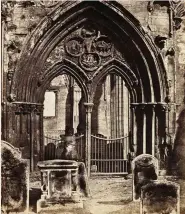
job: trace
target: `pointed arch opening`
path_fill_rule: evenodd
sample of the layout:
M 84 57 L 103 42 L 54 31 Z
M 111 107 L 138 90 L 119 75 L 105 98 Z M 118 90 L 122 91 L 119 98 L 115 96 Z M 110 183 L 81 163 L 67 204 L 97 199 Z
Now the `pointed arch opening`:
M 91 141 L 91 121 L 92 105 L 98 85 L 105 76 L 115 73 L 122 78 L 129 93 L 131 119 L 130 120 L 131 134 L 129 144 L 128 153 L 135 152 L 135 154 L 146 153 L 154 154 L 155 143 L 159 137 L 153 132 L 149 135 L 145 132 L 150 131 L 146 126 L 146 121 L 151 125 L 148 127 L 154 127 L 156 120 L 164 120 L 160 123 L 165 123 L 165 112 L 159 108 L 157 116 L 153 110 L 156 105 L 163 105 L 168 92 L 166 72 L 164 66 L 162 58 L 149 35 L 145 33 L 137 19 L 126 10 L 123 6 L 116 2 L 101 1 L 76 1 L 74 2 L 63 2 L 56 7 L 50 14 L 41 21 L 31 35 L 27 38 L 13 77 L 10 93 L 10 100 L 13 104 L 12 111 L 14 115 L 15 111 L 15 106 L 20 105 L 31 106 L 28 112 L 29 116 L 24 118 L 21 122 L 25 123 L 30 121 L 31 126 L 35 131 L 24 136 L 26 139 L 22 146 L 26 148 L 29 154 L 31 148 L 34 148 L 35 154 L 31 151 L 29 158 L 34 160 L 34 166 L 39 159 L 43 159 L 43 155 L 38 155 L 43 152 L 43 110 L 39 107 L 43 105 L 45 91 L 46 91 L 52 79 L 59 75 L 64 74 L 71 75 L 79 85 L 84 95 L 84 103 L 87 109 L 84 109 L 86 120 L 86 128 L 85 132 L 86 142 L 86 162 L 89 172 L 91 167 L 90 159 Z M 56 56 L 56 60 L 51 60 L 53 54 Z M 164 140 L 165 135 L 159 138 Z M 18 135 L 17 140 L 22 137 Z M 25 145 L 29 143 L 29 148 Z M 153 112 L 149 115 L 147 112 Z M 37 117 L 33 116 L 36 113 Z M 146 145 L 147 142 L 150 146 Z

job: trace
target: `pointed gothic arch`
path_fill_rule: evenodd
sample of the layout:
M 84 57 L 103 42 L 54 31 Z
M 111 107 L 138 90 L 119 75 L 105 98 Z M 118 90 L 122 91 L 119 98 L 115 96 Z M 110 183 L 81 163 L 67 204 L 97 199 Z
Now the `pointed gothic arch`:
M 58 43 L 77 28 L 87 21 L 96 23 L 107 30 L 110 36 L 119 42 L 120 50 L 125 54 L 128 50 L 129 55 L 126 57 L 133 61 L 135 65 L 135 72 L 137 72 L 137 77 L 142 83 L 143 90 L 148 92 L 143 99 L 143 101 L 152 102 L 163 102 L 167 93 L 166 82 L 166 72 L 164 67 L 162 58 L 159 53 L 151 38 L 145 33 L 140 24 L 130 13 L 119 4 L 114 2 L 98 2 L 68 2 L 62 3 L 56 8 L 46 17 L 41 21 L 33 33 L 30 35 L 25 44 L 13 79 L 11 90 L 11 94 L 15 96 L 15 101 L 23 101 L 34 102 L 35 97 L 32 93 L 38 90 L 37 83 L 40 76 L 44 72 L 43 68 L 46 60 L 52 50 L 56 47 Z
M 156 104 L 163 105 L 168 94 L 167 77 L 162 58 L 150 36 L 145 32 L 137 19 L 126 10 L 123 6 L 116 2 L 84 1 L 80 2 L 76 1 L 74 2 L 62 2 L 40 22 L 32 34 L 28 36 L 21 53 L 21 56 L 15 71 L 12 82 L 9 99 L 12 106 L 13 116 L 21 106 L 21 111 L 27 111 L 28 115 L 23 122 L 30 120 L 31 130 L 36 130 L 32 133 L 30 132 L 23 138 L 27 139 L 24 148 L 29 151 L 32 150 L 31 157 L 27 155 L 31 159 L 35 158 L 32 165 L 35 165 L 38 160 L 43 158 L 43 145 L 42 108 L 44 92 L 48 83 L 55 77 L 63 72 L 70 74 L 74 77 L 83 90 L 87 109 L 87 117 L 86 148 L 86 159 L 88 167 L 90 168 L 88 160 L 90 142 L 89 131 L 91 117 L 90 116 L 94 92 L 98 83 L 103 76 L 112 70 L 114 70 L 124 78 L 133 96 L 132 101 L 133 110 L 132 117 L 132 131 L 132 142 L 135 147 L 147 141 L 145 134 L 147 129 L 144 119 L 136 125 L 144 127 L 142 131 L 142 136 L 138 136 L 135 129 L 137 116 L 134 109 L 139 106 L 139 111 L 143 111 L 144 106 L 151 111 Z M 92 45 L 81 35 L 75 36 L 83 30 L 88 38 L 89 34 L 94 35 L 96 41 L 101 38 L 106 46 L 102 48 L 108 53 L 102 53 L 92 50 Z M 62 52 L 52 66 L 47 65 L 49 57 L 58 49 Z M 75 56 L 69 54 L 67 49 L 71 41 L 71 37 L 78 46 L 75 52 Z M 152 148 L 149 152 L 154 154 L 154 148 L 155 140 L 153 134 L 151 138 Z M 93 57 L 94 66 L 92 70 L 91 64 L 85 65 L 84 61 L 88 62 Z M 151 114 L 150 119 L 152 125 L 155 115 Z M 39 112 L 35 113 L 34 109 L 38 107 Z M 147 152 L 145 147 L 142 152 Z M 33 124 L 36 120 L 38 124 Z M 11 143 L 14 136 L 12 135 Z M 146 116 L 144 112 L 142 116 Z M 39 128 L 39 132 L 35 131 Z

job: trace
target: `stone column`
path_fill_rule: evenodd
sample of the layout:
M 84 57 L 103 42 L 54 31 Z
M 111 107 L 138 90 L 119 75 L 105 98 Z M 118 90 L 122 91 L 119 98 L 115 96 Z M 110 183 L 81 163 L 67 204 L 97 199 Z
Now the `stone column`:
M 131 140 L 132 138 L 132 143 L 134 151 L 134 156 L 138 155 L 137 154 L 137 129 L 136 114 L 136 109 L 138 104 L 136 103 L 132 103 L 131 105 L 131 109 L 132 125 L 132 136 Z
M 155 109 L 156 103 L 147 103 L 147 105 L 148 109 L 147 107 L 148 112 L 147 116 L 149 120 L 148 119 L 149 124 L 150 122 L 149 127 L 151 130 L 147 130 L 151 132 L 150 138 L 148 140 L 147 138 L 147 143 L 150 143 L 148 152 L 152 155 L 155 156 Z
M 140 108 L 143 120 L 141 121 L 143 121 L 142 125 L 143 129 L 142 134 L 143 138 L 142 136 L 143 144 L 143 154 L 146 154 L 146 116 L 145 111 L 146 103 L 142 103 L 141 105 L 140 103 Z
M 92 109 L 94 104 L 92 103 L 84 103 L 84 105 L 86 109 L 86 139 L 85 137 L 86 141 L 86 147 L 85 152 L 86 150 L 85 159 L 85 163 L 87 168 L 87 172 L 88 176 L 90 176 L 90 172 L 91 160 L 91 119 Z
M 152 131 L 151 129 L 152 133 L 151 132 L 152 136 L 152 156 L 155 156 L 155 124 L 156 122 L 155 117 L 156 119 L 155 114 L 155 104 L 151 104 L 151 113 L 152 127 Z
M 168 139 L 168 114 L 169 116 L 168 111 L 169 111 L 168 106 L 166 103 L 161 103 L 161 107 L 163 114 L 164 112 L 164 115 L 165 119 L 164 117 L 165 122 L 164 120 L 165 126 L 165 134 L 164 139 L 166 143 L 168 141 L 167 137 Z
M 168 9 L 169 17 L 169 23 L 170 21 L 169 26 L 169 36 L 172 37 L 173 35 L 174 24 L 173 19 L 173 9 L 170 5 Z

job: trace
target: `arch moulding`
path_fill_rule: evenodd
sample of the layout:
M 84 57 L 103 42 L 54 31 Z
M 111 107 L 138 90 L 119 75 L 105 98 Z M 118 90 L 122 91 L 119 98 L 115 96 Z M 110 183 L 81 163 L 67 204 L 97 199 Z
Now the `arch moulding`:
M 115 73 L 121 76 L 124 80 L 130 92 L 133 103 L 149 103 L 164 102 L 165 98 L 168 94 L 167 81 L 167 76 L 161 55 L 151 38 L 145 32 L 136 18 L 132 15 L 121 5 L 116 2 L 100 1 L 67 1 L 61 3 L 55 7 L 53 11 L 43 18 L 31 35 L 29 35 L 22 50 L 20 59 L 18 63 L 12 80 L 9 98 L 10 112 L 12 112 L 12 120 L 22 121 L 24 124 L 29 123 L 29 126 L 23 125 L 17 128 L 7 124 L 8 136 L 6 140 L 21 148 L 25 158 L 30 158 L 32 170 L 39 160 L 43 158 L 43 111 L 42 106 L 45 92 L 52 79 L 61 74 L 65 73 L 72 75 L 83 91 L 86 103 L 92 103 L 94 94 L 98 83 L 109 73 Z M 90 116 L 88 115 L 87 121 L 90 125 Z M 87 134 L 87 143 L 89 140 L 89 134 Z M 22 130 L 16 131 L 20 127 Z

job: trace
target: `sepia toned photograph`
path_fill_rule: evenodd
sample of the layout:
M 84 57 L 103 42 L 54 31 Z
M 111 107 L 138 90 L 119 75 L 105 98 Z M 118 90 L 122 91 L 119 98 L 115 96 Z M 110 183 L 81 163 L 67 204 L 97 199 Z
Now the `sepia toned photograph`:
M 185 214 L 185 0 L 118 0 L 114 1 L 102 0 L 70 0 L 1 0 L 1 214 Z

